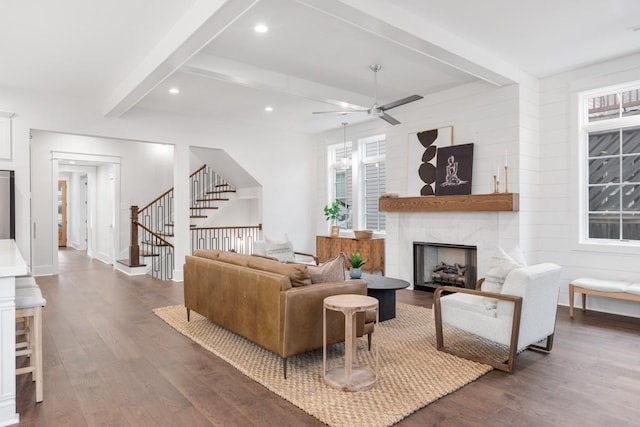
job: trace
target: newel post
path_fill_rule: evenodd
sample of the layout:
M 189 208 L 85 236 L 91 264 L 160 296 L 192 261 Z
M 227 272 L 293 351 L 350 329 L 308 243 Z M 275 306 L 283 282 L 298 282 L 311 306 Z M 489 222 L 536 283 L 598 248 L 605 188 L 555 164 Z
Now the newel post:
M 130 236 L 129 259 L 129 266 L 140 266 L 140 254 L 138 242 L 138 206 L 131 206 L 131 225 Z

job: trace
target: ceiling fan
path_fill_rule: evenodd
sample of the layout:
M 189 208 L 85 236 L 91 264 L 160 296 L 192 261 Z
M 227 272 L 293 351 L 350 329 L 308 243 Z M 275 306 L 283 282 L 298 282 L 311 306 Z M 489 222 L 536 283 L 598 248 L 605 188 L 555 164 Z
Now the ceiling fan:
M 378 117 L 386 121 L 392 125 L 396 125 L 401 123 L 398 120 L 386 113 L 386 111 L 399 106 L 422 99 L 423 97 L 419 95 L 414 95 L 391 102 L 381 106 L 378 105 L 377 92 L 377 72 L 381 69 L 381 65 L 377 64 L 369 65 L 370 70 L 374 73 L 374 104 L 369 109 L 353 110 L 327 111 L 317 112 L 313 112 L 313 114 L 318 114 L 337 113 L 341 114 L 364 113 L 368 114 L 369 116 Z

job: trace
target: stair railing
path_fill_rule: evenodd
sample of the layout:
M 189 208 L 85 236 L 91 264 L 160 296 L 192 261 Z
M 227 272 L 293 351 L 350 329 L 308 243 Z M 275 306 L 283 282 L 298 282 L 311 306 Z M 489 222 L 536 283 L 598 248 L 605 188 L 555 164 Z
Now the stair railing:
M 172 279 L 172 274 L 174 267 L 174 248 L 173 244 L 167 241 L 164 237 L 173 236 L 173 210 L 174 194 L 172 188 L 164 193 L 142 208 L 138 210 L 136 224 L 141 230 L 141 235 L 138 241 L 142 247 L 142 252 L 138 255 L 152 258 L 152 276 L 163 280 Z M 134 217 L 132 211 L 132 222 Z M 135 238 L 132 234 L 131 239 Z
M 174 265 L 174 245 L 165 238 L 174 236 L 173 214 L 174 210 L 174 190 L 171 188 L 139 210 L 137 206 L 131 206 L 131 241 L 128 264 L 133 267 L 146 265 L 140 263 L 140 257 L 150 257 L 152 261 L 151 273 L 154 277 L 164 280 L 172 279 Z M 231 250 L 249 254 L 253 252 L 253 241 L 262 239 L 262 225 L 252 226 L 212 227 L 192 227 L 191 242 L 192 253 L 195 249 L 212 249 Z M 204 165 L 190 175 L 191 189 L 191 218 L 206 217 L 206 211 L 219 208 L 213 203 L 229 200 L 228 194 L 237 192 L 223 177 Z
M 192 253 L 197 249 L 215 249 L 235 252 L 249 254 L 253 253 L 253 245 L 256 240 L 262 240 L 262 224 L 254 226 L 216 227 L 211 227 L 193 228 L 191 239 Z

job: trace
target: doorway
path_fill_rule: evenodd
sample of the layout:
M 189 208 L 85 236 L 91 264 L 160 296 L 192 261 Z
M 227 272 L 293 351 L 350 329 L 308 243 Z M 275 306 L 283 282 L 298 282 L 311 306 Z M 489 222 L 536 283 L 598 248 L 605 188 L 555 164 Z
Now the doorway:
M 64 180 L 58 180 L 57 203 L 57 214 L 58 236 L 58 247 L 67 247 L 67 182 Z

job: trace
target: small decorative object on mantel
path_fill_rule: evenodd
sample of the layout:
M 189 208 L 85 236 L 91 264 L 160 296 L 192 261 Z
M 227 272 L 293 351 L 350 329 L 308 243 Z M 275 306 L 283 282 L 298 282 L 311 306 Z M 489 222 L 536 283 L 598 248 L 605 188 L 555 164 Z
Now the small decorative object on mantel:
M 508 157 L 507 152 L 505 149 L 505 154 L 504 173 L 505 193 L 509 193 L 508 186 Z
M 351 264 L 351 268 L 349 274 L 350 278 L 357 279 L 361 278 L 361 267 L 366 263 L 367 259 L 362 258 L 361 254 L 358 252 L 354 253 L 351 253 L 347 259 L 350 264 Z

